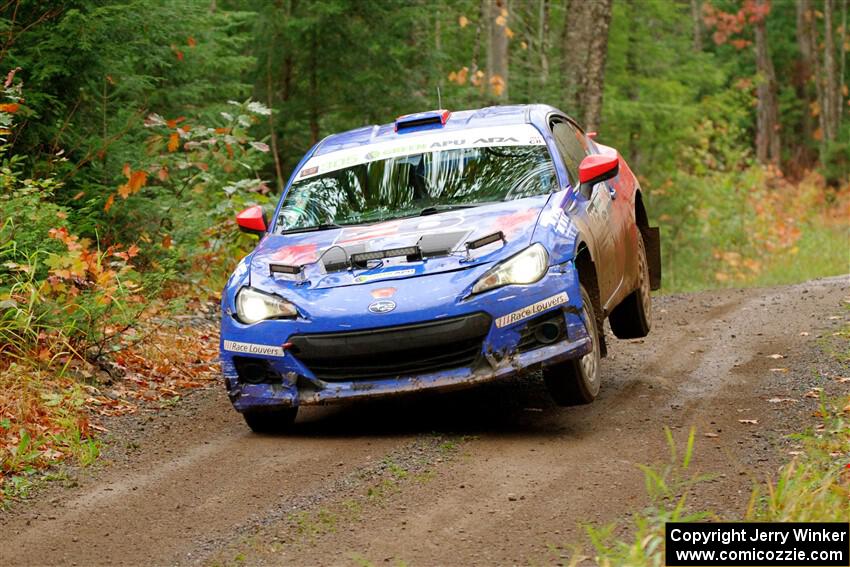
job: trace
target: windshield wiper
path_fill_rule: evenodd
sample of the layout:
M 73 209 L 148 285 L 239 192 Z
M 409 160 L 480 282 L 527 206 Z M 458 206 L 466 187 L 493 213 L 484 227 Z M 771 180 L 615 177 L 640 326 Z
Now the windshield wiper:
M 343 226 L 335 223 L 320 223 L 322 224 L 306 227 L 304 227 L 287 230 L 281 232 L 282 235 L 300 233 L 314 231 L 330 230 L 333 229 L 343 228 Z
M 420 211 L 419 216 L 425 216 L 449 211 L 469 208 L 473 208 L 478 206 L 495 203 L 496 202 L 475 202 L 477 203 L 455 204 L 453 205 L 449 204 L 429 206 Z

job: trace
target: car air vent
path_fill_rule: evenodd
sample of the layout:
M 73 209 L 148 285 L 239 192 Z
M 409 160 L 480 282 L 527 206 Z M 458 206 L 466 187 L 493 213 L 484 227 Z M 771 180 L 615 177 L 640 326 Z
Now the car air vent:
M 394 127 L 395 131 L 399 133 L 410 131 L 439 128 L 445 125 L 451 113 L 447 110 L 443 109 L 400 116 L 395 122 Z

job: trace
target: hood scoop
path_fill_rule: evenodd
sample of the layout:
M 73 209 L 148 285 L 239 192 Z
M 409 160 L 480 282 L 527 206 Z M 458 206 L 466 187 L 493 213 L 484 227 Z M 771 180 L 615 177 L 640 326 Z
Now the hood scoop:
M 364 269 L 368 267 L 370 262 L 402 258 L 407 262 L 413 262 L 436 257 L 449 256 L 461 243 L 470 232 L 468 230 L 444 233 L 432 233 L 421 235 L 414 245 L 368 251 L 366 243 L 359 243 L 346 246 L 334 245 L 325 250 L 320 256 L 319 261 L 328 273 L 350 269 Z

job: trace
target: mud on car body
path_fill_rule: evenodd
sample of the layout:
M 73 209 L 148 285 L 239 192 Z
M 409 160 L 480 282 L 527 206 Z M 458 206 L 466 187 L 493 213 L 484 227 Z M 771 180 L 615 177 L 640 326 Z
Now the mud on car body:
M 615 149 L 598 144 L 562 112 L 546 105 L 493 107 L 452 113 L 443 110 L 404 116 L 392 123 L 329 136 L 312 148 L 296 168 L 269 223 L 259 206 L 245 210 L 237 218 L 242 229 L 262 236 L 257 248 L 240 262 L 225 287 L 222 299 L 221 361 L 227 389 L 232 403 L 255 431 L 280 430 L 291 424 L 300 406 L 426 390 L 462 388 L 539 367 L 554 399 L 563 405 L 590 403 L 600 390 L 599 360 L 606 353 L 601 323 L 608 317 L 616 337 L 631 338 L 648 334 L 651 304 L 650 291 L 660 284 L 658 230 L 649 227 L 637 180 Z

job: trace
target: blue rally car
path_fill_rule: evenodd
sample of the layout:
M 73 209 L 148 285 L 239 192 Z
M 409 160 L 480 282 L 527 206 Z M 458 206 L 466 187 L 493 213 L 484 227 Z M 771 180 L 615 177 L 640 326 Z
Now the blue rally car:
M 221 362 L 229 398 L 254 432 L 283 430 L 293 423 L 299 406 L 428 390 L 447 390 L 466 387 L 539 367 L 553 399 L 564 406 L 592 402 L 600 388 L 599 366 L 606 349 L 602 325 L 606 316 L 618 338 L 644 337 L 650 329 L 651 290 L 660 286 L 659 230 L 650 227 L 637 179 L 615 149 L 598 144 L 564 113 L 548 105 L 494 107 L 458 112 L 442 110 L 403 116 L 391 124 L 367 127 L 327 137 L 311 149 L 296 168 L 270 222 L 258 206 L 238 214 L 239 227 L 262 236 L 256 249 L 241 261 L 225 287 L 222 300 Z

